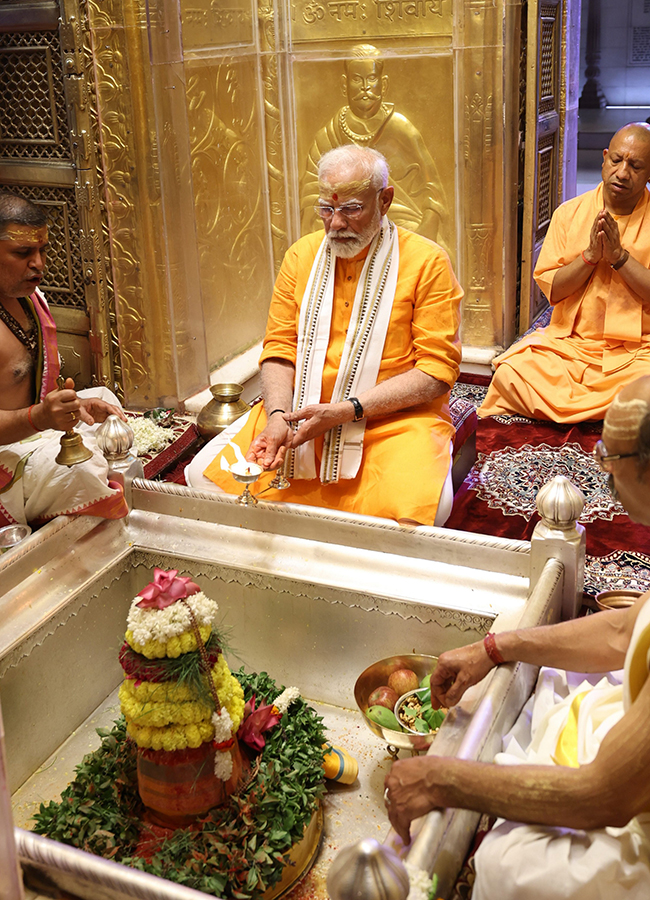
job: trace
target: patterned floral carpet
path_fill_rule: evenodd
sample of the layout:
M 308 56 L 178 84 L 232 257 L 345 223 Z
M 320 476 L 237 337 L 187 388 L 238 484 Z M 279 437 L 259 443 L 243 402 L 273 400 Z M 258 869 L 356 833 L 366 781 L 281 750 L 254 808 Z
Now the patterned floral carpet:
M 477 430 L 477 460 L 458 492 L 447 527 L 520 539 L 529 539 L 539 518 L 535 505 L 537 491 L 556 474 L 564 475 L 584 493 L 585 505 L 580 521 L 586 528 L 587 550 L 585 594 L 592 597 L 601 590 L 626 587 L 645 590 L 650 588 L 650 529 L 631 522 L 621 505 L 612 499 L 604 476 L 590 453 L 600 436 L 602 422 L 588 422 L 577 425 L 559 425 L 516 416 L 480 419 Z M 487 389 L 487 379 L 480 376 L 461 376 L 461 381 L 454 389 L 454 394 L 479 406 Z

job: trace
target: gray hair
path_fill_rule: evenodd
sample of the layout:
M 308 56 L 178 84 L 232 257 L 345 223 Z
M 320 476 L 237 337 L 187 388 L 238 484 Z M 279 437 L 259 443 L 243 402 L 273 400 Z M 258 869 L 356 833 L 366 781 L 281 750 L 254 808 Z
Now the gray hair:
M 0 191 L 0 240 L 7 240 L 7 227 L 12 224 L 41 228 L 47 224 L 47 217 L 44 208 L 18 195 L 5 191 Z
M 641 480 L 650 463 L 650 413 L 644 417 L 639 426 L 637 445 L 638 453 L 638 475 Z
M 371 148 L 361 147 L 354 144 L 347 144 L 330 150 L 321 156 L 318 165 L 318 179 L 328 178 L 334 173 L 342 169 L 348 170 L 355 169 L 361 172 L 362 180 L 369 179 L 371 187 L 378 191 L 388 186 L 389 168 L 386 158 L 378 151 Z

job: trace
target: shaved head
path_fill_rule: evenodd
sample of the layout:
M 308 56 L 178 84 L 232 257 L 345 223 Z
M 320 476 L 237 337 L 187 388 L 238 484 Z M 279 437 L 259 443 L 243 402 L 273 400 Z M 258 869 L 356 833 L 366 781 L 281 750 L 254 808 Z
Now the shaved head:
M 625 125 L 615 133 L 610 144 L 610 148 L 611 150 L 611 145 L 617 138 L 622 137 L 630 136 L 637 140 L 650 145 L 650 124 L 643 122 L 637 122 Z
M 633 210 L 646 190 L 646 186 L 650 178 L 650 125 L 642 122 L 628 124 L 620 129 L 612 138 L 607 149 L 603 151 L 603 163 L 602 168 L 603 190 L 606 208 L 612 213 L 620 215 L 629 215 Z

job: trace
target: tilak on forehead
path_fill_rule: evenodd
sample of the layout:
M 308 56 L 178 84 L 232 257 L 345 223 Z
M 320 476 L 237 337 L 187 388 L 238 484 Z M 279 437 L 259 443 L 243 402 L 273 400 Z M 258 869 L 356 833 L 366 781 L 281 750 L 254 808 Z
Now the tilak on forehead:
M 371 184 L 371 178 L 363 180 L 357 180 L 341 181 L 333 183 L 322 179 L 319 182 L 319 190 L 322 195 L 331 197 L 334 201 L 338 201 L 340 194 L 348 195 L 353 194 L 362 193 L 370 188 Z
M 606 444 L 608 439 L 632 441 L 638 439 L 640 424 L 650 411 L 650 407 L 646 401 L 636 398 L 625 401 L 620 399 L 620 395 L 616 395 L 608 410 L 605 419 L 603 430 L 603 437 Z
M 43 243 L 47 242 L 48 236 L 47 226 L 36 227 L 16 224 L 11 222 L 4 230 L 0 230 L 0 240 L 10 240 L 18 242 L 39 243 Z

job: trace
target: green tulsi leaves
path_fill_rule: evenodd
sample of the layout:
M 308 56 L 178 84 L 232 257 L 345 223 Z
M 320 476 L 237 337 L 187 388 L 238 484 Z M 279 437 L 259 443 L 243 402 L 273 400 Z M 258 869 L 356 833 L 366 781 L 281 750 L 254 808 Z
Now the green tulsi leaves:
M 109 731 L 99 731 L 103 744 L 77 767 L 75 780 L 62 794 L 61 801 L 41 805 L 34 830 L 62 842 L 216 896 L 238 900 L 254 900 L 280 880 L 286 853 L 302 834 L 324 792 L 322 746 L 326 740 L 321 718 L 301 699 L 296 700 L 277 726 L 265 734 L 266 744 L 258 759 L 259 767 L 254 781 L 238 796 L 232 796 L 228 804 L 211 811 L 197 827 L 177 829 L 147 861 L 136 854 L 144 809 L 137 791 L 136 769 L 137 749 L 127 737 L 123 718 Z M 266 673 L 247 675 L 241 670 L 234 673 L 244 688 L 246 701 L 255 693 L 258 702 L 271 703 L 282 690 Z

